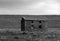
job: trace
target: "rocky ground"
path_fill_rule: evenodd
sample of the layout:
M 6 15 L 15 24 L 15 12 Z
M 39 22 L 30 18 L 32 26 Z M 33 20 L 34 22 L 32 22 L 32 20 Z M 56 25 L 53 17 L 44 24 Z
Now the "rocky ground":
M 60 16 L 36 16 L 33 18 L 35 18 L 39 17 L 37 18 L 45 17 L 43 18 L 47 17 L 47 19 L 46 19 L 48 23 L 47 29 L 48 28 L 46 31 L 44 29 L 43 32 L 38 31 L 30 32 L 20 32 L 21 30 L 21 20 L 22 16 L 0 16 L 0 41 L 60 41 L 60 28 L 59 30 L 60 26 Z M 33 16 L 26 16 L 32 18 Z M 8 30 L 4 30 L 5 29 L 7 29 L 8 27 Z M 16 30 L 12 30 L 12 29 L 16 29 Z M 19 28 L 20 30 L 19 32 L 18 30 Z M 2 28 L 3 30 L 1 30 Z M 9 30 L 10 28 L 10 32 Z M 42 30 L 41 29 L 41 31 L 42 31 Z M 17 32 L 17 33 L 16 34 L 16 32 Z
M 2 33 L 1 31 L 0 36 L 0 41 L 60 41 L 60 34 L 58 33 L 52 32 L 48 33 L 50 32 L 44 32 L 46 33 L 42 32 L 44 33 L 39 32 L 35 31 L 37 32 L 30 32 L 32 33 L 28 32 L 29 33 L 25 32 L 23 32 L 19 33 L 21 32 L 17 33 L 7 31 L 6 33 Z

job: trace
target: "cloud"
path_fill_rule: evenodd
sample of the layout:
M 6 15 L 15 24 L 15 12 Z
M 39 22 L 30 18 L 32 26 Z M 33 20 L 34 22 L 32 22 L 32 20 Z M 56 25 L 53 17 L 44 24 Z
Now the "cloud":
M 60 13 L 60 3 L 59 3 L 59 0 L 43 0 L 41 1 L 41 0 L 34 0 L 32 1 L 32 0 L 19 0 L 17 1 L 17 0 L 14 1 L 14 0 L 13 1 L 5 1 L 5 2 L 8 2 L 6 4 L 5 3 L 2 5 L 2 4 L 0 4 L 0 14 L 24 14 L 25 16 L 27 13 L 28 15 L 41 15 L 41 14 L 43 15 L 43 14 L 59 14 Z M 3 2 L 2 2 L 3 3 Z M 8 3 L 8 4 L 7 4 Z

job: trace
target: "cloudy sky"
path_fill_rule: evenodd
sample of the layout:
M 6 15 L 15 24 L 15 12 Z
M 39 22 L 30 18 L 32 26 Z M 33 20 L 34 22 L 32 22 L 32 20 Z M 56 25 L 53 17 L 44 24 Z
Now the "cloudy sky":
M 53 14 L 58 15 L 60 14 L 60 0 L 0 0 L 0 14 L 16 14 L 14 15 L 18 14 L 21 15 L 19 14 L 23 15 L 21 14 L 27 15 L 25 14 L 32 15 L 39 15 L 48 14 L 48 15 L 52 14 L 53 16 Z

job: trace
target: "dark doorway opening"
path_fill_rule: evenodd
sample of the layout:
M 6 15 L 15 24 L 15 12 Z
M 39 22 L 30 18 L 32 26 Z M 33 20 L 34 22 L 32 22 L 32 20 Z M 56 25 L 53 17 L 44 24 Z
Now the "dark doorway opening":
M 24 18 L 22 18 L 21 23 L 21 31 L 25 31 L 25 22 Z

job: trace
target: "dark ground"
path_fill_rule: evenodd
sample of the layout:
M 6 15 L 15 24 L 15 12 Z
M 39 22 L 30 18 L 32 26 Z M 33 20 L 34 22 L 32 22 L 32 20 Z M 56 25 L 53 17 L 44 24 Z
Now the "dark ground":
M 59 36 L 60 37 L 60 16 L 57 15 L 45 15 L 43 16 L 43 15 L 40 15 L 41 16 L 37 15 L 37 16 L 34 16 L 34 15 L 25 15 L 25 16 L 24 15 L 0 15 L 0 29 L 21 29 L 21 19 L 22 17 L 28 17 L 28 18 L 38 18 L 39 19 L 41 18 L 45 19 L 47 21 L 47 29 L 46 30 L 48 31 L 45 33 L 45 32 L 41 33 L 40 32 L 30 33 L 31 34 L 27 33 L 27 34 L 21 34 L 19 31 L 18 33 L 12 33 L 12 32 L 0 33 L 0 34 L 2 38 L 0 39 L 1 41 L 57 41 L 57 40 L 60 40 Z M 50 37 L 49 35 L 51 35 Z M 54 36 L 55 34 L 56 36 Z M 53 31 L 55 31 L 53 32 Z M 4 37 L 6 37 L 4 38 Z M 2 31 L 2 30 L 1 31 Z M 52 33 L 51 32 L 52 32 Z M 46 36 L 47 36 L 47 37 Z M 46 38 L 45 37 L 46 37 Z
M 0 15 L 0 28 L 17 28 L 17 29 L 21 27 L 21 18 L 23 17 L 25 16 L 22 15 Z M 38 19 L 42 17 L 44 18 L 48 18 L 45 20 L 48 20 L 48 27 L 60 27 L 60 16 L 54 15 L 51 16 L 51 15 L 46 16 L 48 15 L 42 16 L 43 15 L 39 16 L 40 15 L 36 16 L 30 15 L 31 16 L 27 15 L 24 15 L 26 16 L 25 17 L 34 18 L 32 17 L 37 18 L 38 18 Z

